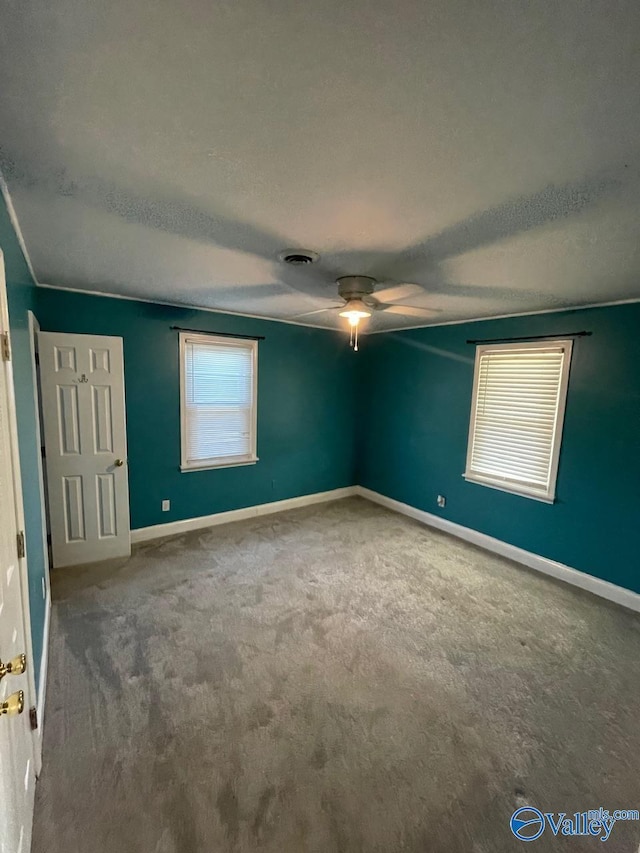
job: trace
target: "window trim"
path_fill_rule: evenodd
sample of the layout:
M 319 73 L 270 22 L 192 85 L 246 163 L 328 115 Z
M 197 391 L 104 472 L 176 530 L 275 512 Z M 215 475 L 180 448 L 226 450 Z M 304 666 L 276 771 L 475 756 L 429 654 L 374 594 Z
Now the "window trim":
M 258 378 L 258 340 L 235 339 L 211 334 L 201 334 L 189 332 L 180 332 L 179 339 L 180 426 L 180 438 L 181 452 L 180 471 L 187 472 L 209 470 L 222 468 L 237 467 L 255 464 L 259 459 L 257 455 L 257 400 Z M 185 372 L 186 364 L 186 358 L 185 351 L 187 342 L 202 343 L 216 343 L 231 347 L 239 347 L 245 349 L 251 349 L 253 365 L 253 388 L 251 430 L 251 449 L 250 454 L 243 456 L 233 456 L 203 459 L 195 462 L 189 462 L 187 457 L 186 424 L 187 417 Z
M 465 481 L 550 504 L 555 502 L 556 488 L 560 454 L 563 434 L 570 369 L 572 357 L 573 339 L 560 339 L 540 341 L 478 345 L 476 349 L 471 406 L 464 477 Z M 563 348 L 564 356 L 558 394 L 558 404 L 554 426 L 553 442 L 549 472 L 549 483 L 546 490 L 501 478 L 475 472 L 471 469 L 472 450 L 475 431 L 476 407 L 478 392 L 480 362 L 483 355 L 489 351 L 508 351 L 528 349 L 535 350 L 554 349 Z

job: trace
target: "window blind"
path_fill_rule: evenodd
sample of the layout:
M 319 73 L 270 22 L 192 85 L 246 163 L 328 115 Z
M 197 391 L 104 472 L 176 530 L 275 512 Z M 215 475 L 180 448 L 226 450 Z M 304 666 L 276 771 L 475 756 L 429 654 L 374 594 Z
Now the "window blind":
M 200 467 L 256 461 L 256 343 L 252 341 L 232 341 L 204 336 L 185 335 L 182 340 L 183 402 L 182 431 L 183 467 Z
M 474 380 L 474 392 L 465 478 L 546 500 L 553 501 L 571 348 L 571 341 L 478 347 Z

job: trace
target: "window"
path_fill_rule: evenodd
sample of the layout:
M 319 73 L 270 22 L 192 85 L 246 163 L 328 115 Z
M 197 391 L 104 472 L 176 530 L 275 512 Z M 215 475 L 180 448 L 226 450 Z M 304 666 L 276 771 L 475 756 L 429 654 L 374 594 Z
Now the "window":
M 257 459 L 256 452 L 257 385 L 257 342 L 194 334 L 182 332 L 180 336 L 181 401 L 181 469 L 188 470 L 255 463 Z
M 549 502 L 554 502 L 556 480 L 572 346 L 572 341 L 559 340 L 527 343 L 478 346 L 476 353 L 473 395 L 465 476 L 467 480 Z

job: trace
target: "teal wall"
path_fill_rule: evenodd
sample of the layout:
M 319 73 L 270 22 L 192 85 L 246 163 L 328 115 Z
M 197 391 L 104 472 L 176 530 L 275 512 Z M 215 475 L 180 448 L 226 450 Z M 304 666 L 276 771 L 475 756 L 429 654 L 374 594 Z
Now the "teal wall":
M 359 356 L 354 356 L 342 334 L 274 322 L 35 287 L 4 207 L 0 202 L 0 239 L 7 275 L 26 528 L 35 669 L 40 669 L 45 608 L 41 589 L 46 570 L 39 496 L 37 435 L 26 311 L 33 310 L 44 330 L 114 335 L 124 338 L 128 446 L 132 528 L 138 528 L 356 484 L 628 588 L 640 592 L 637 534 L 640 506 L 640 304 L 435 327 L 365 337 Z M 463 481 L 473 374 L 474 349 L 466 339 L 559 334 L 586 328 L 594 334 L 575 341 L 555 504 L 551 505 Z M 254 466 L 180 473 L 178 339 L 174 324 L 200 329 L 266 336 L 259 346 L 258 463 Z M 444 510 L 435 506 L 437 493 L 448 498 Z M 161 500 L 171 499 L 171 512 L 161 512 Z
M 397 500 L 633 590 L 640 591 L 640 565 L 638 539 L 640 520 L 640 304 L 628 305 L 427 328 L 367 337 L 362 346 L 360 446 L 357 475 L 360 484 Z M 564 333 L 584 329 L 594 332 L 592 336 L 575 340 L 555 503 L 551 505 L 464 481 L 462 476 L 465 466 L 475 348 L 465 340 Z M 447 497 L 446 507 L 440 510 L 436 504 L 437 493 Z
M 353 374 L 355 361 L 344 334 L 276 322 L 42 288 L 37 293 L 37 314 L 42 330 L 113 335 L 124 338 L 125 382 L 131 514 L 132 529 L 353 485 L 355 475 Z M 197 329 L 266 336 L 259 344 L 258 369 L 258 461 L 256 465 L 181 473 L 180 469 L 179 378 L 178 332 L 169 329 L 174 324 Z M 171 499 L 171 511 L 161 512 L 162 499 Z
M 42 658 L 43 632 L 45 613 L 45 601 L 42 594 L 42 580 L 48 571 L 42 536 L 42 520 L 39 485 L 38 460 L 40 441 L 36 431 L 34 393 L 27 311 L 33 310 L 36 289 L 9 218 L 3 199 L 0 196 L 0 247 L 3 251 L 8 294 L 12 348 L 12 359 L 19 437 L 19 447 L 24 506 L 30 607 L 34 661 L 37 687 Z

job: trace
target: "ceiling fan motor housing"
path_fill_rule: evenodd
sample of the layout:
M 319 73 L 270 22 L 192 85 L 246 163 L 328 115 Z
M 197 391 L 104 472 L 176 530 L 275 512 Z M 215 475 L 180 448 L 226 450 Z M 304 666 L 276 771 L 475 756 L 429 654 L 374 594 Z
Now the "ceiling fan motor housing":
M 351 275 L 342 277 L 337 280 L 339 295 L 346 300 L 357 298 L 361 298 L 373 294 L 375 288 L 376 280 L 368 276 Z

